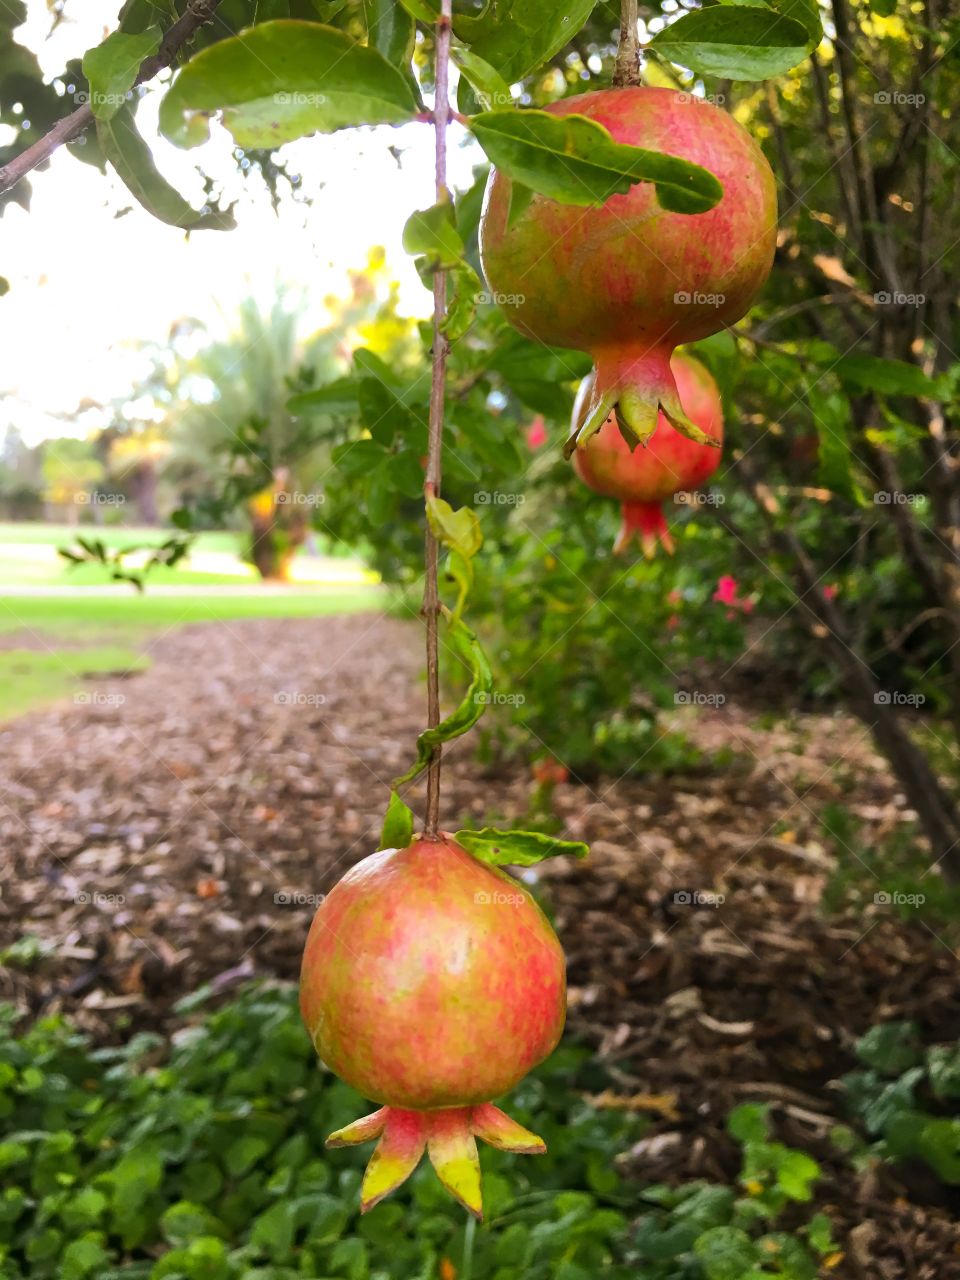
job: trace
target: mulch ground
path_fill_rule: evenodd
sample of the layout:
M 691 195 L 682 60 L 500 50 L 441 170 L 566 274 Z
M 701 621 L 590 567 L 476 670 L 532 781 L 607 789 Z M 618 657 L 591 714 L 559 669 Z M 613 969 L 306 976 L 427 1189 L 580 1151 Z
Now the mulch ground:
M 853 1066 L 854 1039 L 876 1021 L 915 1017 L 929 1040 L 956 1038 L 960 1017 L 957 958 L 943 938 L 873 902 L 828 913 L 820 902 L 834 866 L 819 820 L 825 805 L 842 802 L 863 825 L 855 858 L 912 816 L 861 726 L 840 716 L 792 713 L 772 727 L 751 708 L 730 704 L 696 713 L 697 740 L 732 763 L 696 778 L 635 778 L 558 786 L 552 804 L 568 835 L 592 843 L 587 864 L 546 863 L 538 873 L 569 957 L 570 1030 L 601 1053 L 617 1083 L 608 1104 L 637 1106 L 651 1114 L 649 1134 L 622 1161 L 641 1181 L 736 1177 L 737 1153 L 722 1126 L 731 1107 L 747 1099 L 769 1101 L 780 1138 L 811 1151 L 826 1167 L 820 1198 L 839 1224 L 845 1257 L 829 1274 L 867 1280 L 953 1280 L 960 1277 L 959 1198 L 919 1170 L 851 1172 L 827 1140 L 843 1109 L 835 1079 Z M 424 697 L 418 628 L 388 618 L 363 615 L 319 620 L 254 620 L 182 629 L 153 640 L 147 673 L 87 683 L 85 699 L 19 719 L 0 730 L 0 836 L 7 854 L 0 868 L 0 948 L 28 934 L 38 940 L 39 960 L 0 971 L 0 995 L 32 1015 L 64 1009 L 101 1040 L 171 1023 L 174 1002 L 204 982 L 224 991 L 254 974 L 295 977 L 315 898 L 376 845 L 389 779 L 407 765 Z M 447 750 L 445 803 L 451 826 L 524 818 L 534 786 L 527 773 L 480 771 L 465 742 Z

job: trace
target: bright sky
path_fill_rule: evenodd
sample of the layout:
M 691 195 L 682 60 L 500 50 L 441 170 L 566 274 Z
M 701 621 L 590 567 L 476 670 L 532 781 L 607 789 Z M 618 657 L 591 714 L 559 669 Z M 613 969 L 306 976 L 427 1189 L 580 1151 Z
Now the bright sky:
M 70 414 L 84 398 L 100 401 L 125 393 L 140 366 L 134 347 L 141 340 L 164 341 L 173 321 L 187 315 L 222 323 L 223 312 L 252 292 L 268 297 L 278 281 L 305 285 L 318 302 L 314 325 L 323 321 L 322 297 L 346 291 L 346 271 L 364 265 L 370 245 L 384 245 L 393 275 L 401 281 L 402 310 L 408 314 L 427 315 L 431 303 L 399 241 L 406 215 L 433 202 L 433 134 L 426 125 L 356 130 L 301 140 L 284 148 L 290 172 L 302 175 L 301 190 L 313 197 L 312 207 L 285 201 L 275 216 L 262 181 L 236 177 L 230 136 L 216 125 L 210 142 L 198 150 L 182 151 L 158 137 L 155 124 L 160 92 L 150 93 L 137 113 L 159 168 L 197 208 L 202 202 L 202 183 L 195 164 L 229 181 L 230 200 L 238 194 L 236 231 L 203 231 L 190 236 L 157 221 L 139 207 L 110 170 L 107 178 L 61 149 L 45 172 L 32 175 L 31 213 L 9 205 L 0 223 L 0 274 L 10 281 L 11 291 L 0 302 L 0 330 L 5 358 L 0 380 L 5 425 L 16 424 L 30 443 L 74 431 L 58 414 Z M 52 75 L 114 28 L 120 0 L 81 0 L 49 40 L 50 15 L 44 0 L 29 0 L 30 19 L 15 35 L 37 53 L 45 74 Z M 466 186 L 481 155 L 457 125 L 451 131 L 450 184 Z M 400 168 L 388 147 L 402 150 Z

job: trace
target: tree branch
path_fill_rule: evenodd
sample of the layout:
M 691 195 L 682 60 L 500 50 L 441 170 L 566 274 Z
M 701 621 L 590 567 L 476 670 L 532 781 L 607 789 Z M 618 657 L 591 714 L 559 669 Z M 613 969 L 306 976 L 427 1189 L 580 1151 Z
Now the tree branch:
M 615 87 L 634 86 L 640 84 L 640 58 L 638 28 L 638 0 L 621 0 L 621 20 L 619 41 L 612 83 Z
M 434 312 L 433 321 L 432 376 L 429 414 L 428 455 L 424 486 L 425 499 L 440 495 L 446 366 L 449 344 L 442 327 L 446 314 L 447 284 L 445 270 L 437 269 L 433 277 Z M 441 0 L 441 10 L 436 29 L 436 86 L 434 110 L 436 197 L 438 202 L 449 199 L 446 183 L 446 134 L 450 113 L 448 94 L 448 76 L 451 35 L 452 0 Z M 425 584 L 423 606 L 426 624 L 427 686 L 428 692 L 428 728 L 434 728 L 440 723 L 439 656 L 438 625 L 439 621 L 438 566 L 439 546 L 427 522 L 425 545 Z M 427 792 L 424 836 L 436 839 L 439 831 L 441 762 L 441 746 L 434 746 L 427 774 Z
M 49 159 L 58 148 L 83 134 L 94 120 L 91 106 L 87 103 L 59 121 L 42 137 L 0 169 L 0 194 L 10 189 L 27 174 Z M 167 30 L 156 53 L 145 59 L 141 65 L 134 83 L 139 84 L 151 79 L 161 70 L 169 66 L 179 52 L 200 27 L 211 21 L 220 0 L 191 0 L 184 14 Z

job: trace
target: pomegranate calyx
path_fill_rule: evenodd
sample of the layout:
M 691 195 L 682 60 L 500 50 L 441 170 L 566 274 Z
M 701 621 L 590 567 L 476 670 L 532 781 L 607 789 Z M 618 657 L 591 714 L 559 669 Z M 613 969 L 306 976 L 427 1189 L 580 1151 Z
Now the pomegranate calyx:
M 365 1171 L 361 1187 L 361 1213 L 367 1212 L 403 1183 L 416 1168 L 425 1150 L 443 1186 L 476 1218 L 482 1221 L 482 1196 L 477 1137 L 500 1150 L 521 1154 L 543 1154 L 547 1150 L 543 1141 L 489 1102 L 480 1105 L 419 1111 L 386 1106 L 331 1134 L 326 1141 L 328 1148 L 355 1145 L 380 1138 Z

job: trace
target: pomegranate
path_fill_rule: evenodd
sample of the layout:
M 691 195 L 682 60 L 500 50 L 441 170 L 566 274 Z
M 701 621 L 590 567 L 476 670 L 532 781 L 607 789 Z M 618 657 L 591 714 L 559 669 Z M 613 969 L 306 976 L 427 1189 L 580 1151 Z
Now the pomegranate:
M 674 347 L 715 333 L 743 316 L 770 272 L 776 240 L 776 189 L 774 176 L 757 143 L 729 114 L 688 94 L 660 88 L 628 87 L 593 92 L 552 104 L 547 110 L 556 115 L 581 114 L 605 127 L 616 141 L 669 153 L 705 167 L 723 183 L 723 196 L 715 207 L 701 214 L 679 214 L 660 208 L 652 184 L 638 183 L 599 206 L 577 207 L 536 195 L 510 226 L 511 181 L 498 171 L 491 175 L 480 231 L 482 263 L 491 292 L 511 294 L 519 301 L 505 312 L 512 323 L 528 337 L 589 352 L 594 360 L 596 377 L 566 453 L 598 431 L 612 409 L 633 444 L 650 438 L 657 426 L 659 410 L 679 432 L 703 444 L 713 443 L 684 412 L 669 360 Z
M 597 433 L 575 454 L 575 467 L 582 480 L 595 492 L 621 500 L 623 521 L 613 550 L 623 552 L 637 536 L 647 558 L 653 557 L 658 541 L 670 554 L 675 548 L 660 505 L 676 492 L 696 489 L 713 474 L 720 462 L 720 450 L 695 442 L 676 431 L 662 412 L 647 448 L 631 448 L 621 432 L 615 413 L 610 414 Z M 690 355 L 675 353 L 670 363 L 685 414 L 718 446 L 722 443 L 723 428 L 721 400 L 716 383 L 706 368 Z M 592 394 L 593 373 L 582 384 L 574 410 L 574 426 Z
M 318 909 L 308 937 L 301 972 L 301 1012 L 321 1059 L 339 1076 L 381 1108 L 330 1136 L 328 1146 L 343 1146 L 379 1139 L 361 1185 L 361 1210 L 367 1211 L 401 1184 L 416 1167 L 425 1149 L 444 1186 L 479 1218 L 483 1208 L 476 1138 L 505 1150 L 535 1154 L 546 1150 L 542 1140 L 510 1119 L 489 1101 L 512 1088 L 557 1045 L 565 1020 L 565 962 L 558 939 L 538 905 L 510 876 L 475 859 L 447 835 L 435 840 L 417 838 L 408 848 L 382 851 L 367 857 L 345 875 Z

